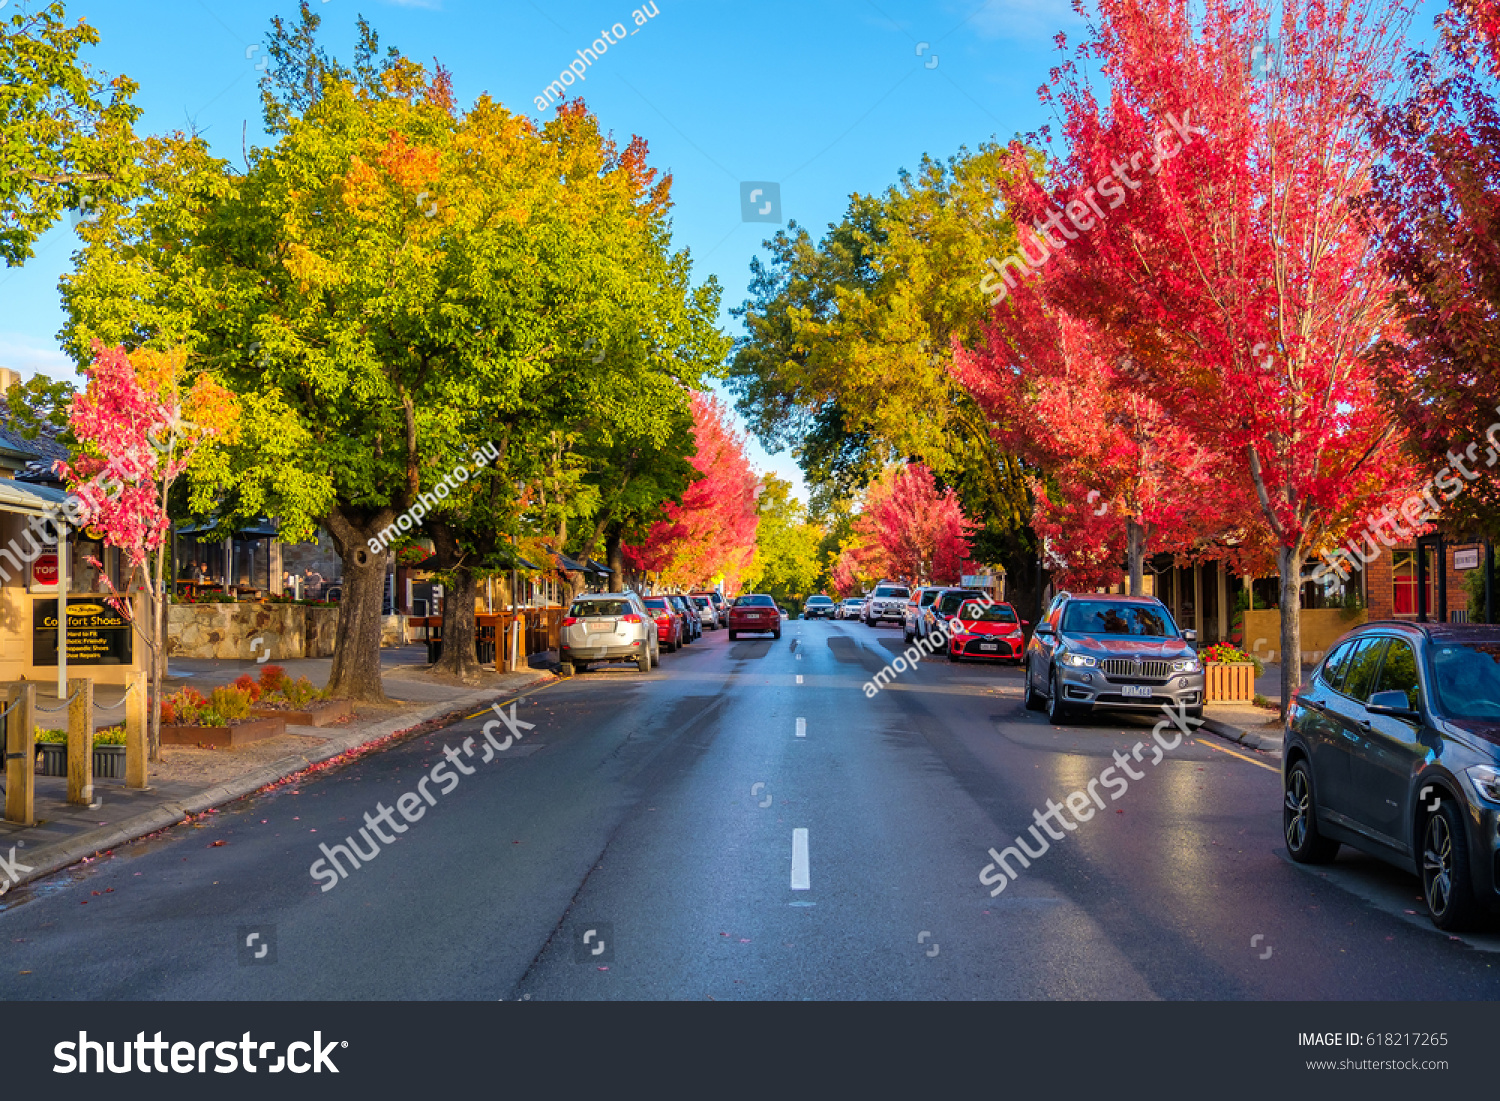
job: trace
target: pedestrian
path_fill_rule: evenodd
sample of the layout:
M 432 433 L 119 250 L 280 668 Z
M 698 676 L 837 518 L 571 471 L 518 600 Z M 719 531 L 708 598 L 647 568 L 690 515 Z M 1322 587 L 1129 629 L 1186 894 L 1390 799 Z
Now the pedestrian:
M 324 585 L 324 579 L 321 574 L 310 568 L 305 569 L 303 582 L 305 599 L 319 599 Z

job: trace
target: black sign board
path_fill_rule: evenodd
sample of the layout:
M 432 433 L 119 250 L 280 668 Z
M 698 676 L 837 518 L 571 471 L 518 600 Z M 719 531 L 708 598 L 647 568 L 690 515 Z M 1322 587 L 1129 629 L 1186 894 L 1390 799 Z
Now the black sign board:
M 69 665 L 132 665 L 132 625 L 102 597 L 69 597 L 68 602 L 69 623 L 67 658 Z M 54 599 L 36 599 L 33 603 L 33 664 L 37 666 L 54 666 L 58 665 L 57 628 L 58 601 Z

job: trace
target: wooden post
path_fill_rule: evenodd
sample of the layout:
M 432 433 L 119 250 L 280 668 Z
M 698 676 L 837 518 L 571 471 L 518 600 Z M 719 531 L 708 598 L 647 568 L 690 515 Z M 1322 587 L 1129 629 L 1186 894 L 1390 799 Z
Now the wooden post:
M 1227 572 L 1222 562 L 1217 562 L 1215 566 L 1217 593 L 1218 642 L 1227 642 L 1230 634 L 1230 616 L 1228 606 L 1229 597 L 1228 593 Z
M 1195 564 L 1192 568 L 1193 573 L 1194 629 L 1197 633 L 1200 645 L 1205 637 L 1205 632 L 1203 624 L 1203 592 L 1201 570 L 1201 565 Z
M 147 744 L 149 716 L 148 705 L 148 681 L 145 672 L 133 671 L 128 676 L 125 706 L 126 750 L 126 787 L 144 791 L 148 787 Z
M 68 697 L 75 697 L 68 705 L 67 778 L 67 804 L 77 806 L 92 806 L 94 802 L 92 762 L 93 752 L 93 686 L 91 678 L 71 678 L 67 681 Z
M 10 686 L 5 693 L 6 707 L 15 702 L 15 708 L 5 717 L 6 781 L 5 821 L 27 826 L 34 825 L 35 729 L 35 684 L 30 682 L 21 682 Z

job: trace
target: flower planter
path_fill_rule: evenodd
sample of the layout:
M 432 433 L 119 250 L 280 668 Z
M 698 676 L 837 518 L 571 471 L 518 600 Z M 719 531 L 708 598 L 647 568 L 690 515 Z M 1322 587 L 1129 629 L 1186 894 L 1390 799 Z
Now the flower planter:
M 93 755 L 93 774 L 95 779 L 125 779 L 126 747 L 118 745 L 94 746 Z M 65 743 L 45 742 L 37 743 L 36 774 L 44 776 L 67 776 L 67 748 Z
M 165 745 L 206 745 L 223 748 L 232 748 L 252 742 L 285 734 L 286 720 L 282 716 L 272 718 L 254 718 L 241 721 L 231 726 L 194 726 L 162 724 L 161 729 L 161 743 Z
M 315 701 L 301 710 L 284 710 L 260 706 L 252 707 L 251 714 L 258 718 L 282 718 L 288 726 L 303 726 L 324 727 L 354 716 L 353 702 L 346 700 Z
M 1255 681 L 1255 665 L 1251 663 L 1214 662 L 1205 665 L 1205 696 L 1207 702 L 1252 702 L 1256 694 Z

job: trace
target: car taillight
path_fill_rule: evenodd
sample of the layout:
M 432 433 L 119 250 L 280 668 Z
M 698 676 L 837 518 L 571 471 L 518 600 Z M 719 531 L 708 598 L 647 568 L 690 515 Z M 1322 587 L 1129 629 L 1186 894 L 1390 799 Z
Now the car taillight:
M 671 617 L 670 613 L 663 613 L 655 618 L 659 624 L 666 624 L 670 622 L 672 617 Z
M 562 621 L 561 626 L 566 627 L 577 624 L 579 621 L 578 617 L 569 616 Z
M 620 617 L 622 622 L 633 624 L 638 624 L 642 622 L 642 619 L 639 615 L 632 613 Z

